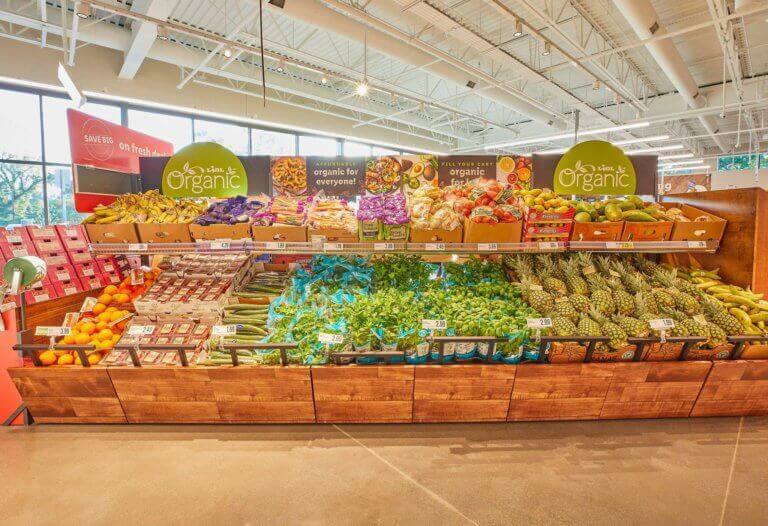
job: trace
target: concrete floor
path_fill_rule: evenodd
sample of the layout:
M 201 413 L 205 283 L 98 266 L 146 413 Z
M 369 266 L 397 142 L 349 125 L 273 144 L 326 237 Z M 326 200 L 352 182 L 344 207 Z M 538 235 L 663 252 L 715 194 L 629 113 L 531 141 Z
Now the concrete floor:
M 768 418 L 445 425 L 285 426 L 34 426 L 30 428 L 0 428 L 0 523 L 6 525 L 131 524 L 331 524 L 335 525 L 402 524 L 436 525 L 471 524 L 575 524 L 754 525 L 768 523 Z

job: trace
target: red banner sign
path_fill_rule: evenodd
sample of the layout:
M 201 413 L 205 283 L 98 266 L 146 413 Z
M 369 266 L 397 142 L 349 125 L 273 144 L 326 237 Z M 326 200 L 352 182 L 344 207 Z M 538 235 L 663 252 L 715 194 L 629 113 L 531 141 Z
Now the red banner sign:
M 89 212 L 99 203 L 106 204 L 114 200 L 114 196 L 124 192 L 131 187 L 131 182 L 124 179 L 129 176 L 124 174 L 140 174 L 139 157 L 168 156 L 173 155 L 173 147 L 170 143 L 89 115 L 73 109 L 67 109 L 67 115 L 74 181 L 75 207 L 80 212 Z M 105 170 L 116 174 L 104 174 Z

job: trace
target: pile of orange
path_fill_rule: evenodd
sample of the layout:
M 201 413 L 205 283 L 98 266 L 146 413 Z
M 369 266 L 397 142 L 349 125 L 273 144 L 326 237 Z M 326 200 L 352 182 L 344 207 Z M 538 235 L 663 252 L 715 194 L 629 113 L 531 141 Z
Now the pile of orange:
M 105 288 L 104 293 L 111 295 L 127 295 L 128 299 L 123 302 L 131 302 L 145 293 L 152 285 L 161 271 L 156 268 L 151 270 L 143 272 L 143 283 L 138 285 L 133 285 L 130 275 L 127 277 L 117 286 L 111 285 Z M 120 301 L 115 299 L 116 302 L 120 303 Z M 123 296 L 119 297 L 124 300 Z

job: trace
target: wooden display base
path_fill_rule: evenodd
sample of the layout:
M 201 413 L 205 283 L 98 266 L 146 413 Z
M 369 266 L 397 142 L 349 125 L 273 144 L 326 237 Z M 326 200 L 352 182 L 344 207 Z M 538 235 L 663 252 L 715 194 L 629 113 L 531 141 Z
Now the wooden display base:
M 118 368 L 44 367 L 9 368 L 9 373 L 36 423 L 377 423 L 578 420 L 704 416 L 768 415 L 768 361 L 731 361 L 697 361 L 514 365 L 490 364 L 287 367 L 122 367 Z

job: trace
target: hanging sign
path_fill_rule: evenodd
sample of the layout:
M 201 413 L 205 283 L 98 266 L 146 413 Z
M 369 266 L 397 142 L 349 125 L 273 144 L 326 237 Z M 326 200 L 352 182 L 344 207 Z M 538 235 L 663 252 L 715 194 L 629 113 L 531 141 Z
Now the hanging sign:
M 564 195 L 629 195 L 637 193 L 636 174 L 633 164 L 621 149 L 606 141 L 587 141 L 575 145 L 562 156 L 554 170 L 553 185 L 555 192 Z
M 306 183 L 311 194 L 322 192 L 327 196 L 348 198 L 352 199 L 359 193 L 359 189 L 364 162 L 364 158 L 322 157 L 311 156 L 306 158 Z
M 217 197 L 222 198 L 248 194 L 248 178 L 243 164 L 234 153 L 217 143 L 211 142 L 201 142 L 189 145 L 183 148 L 169 159 L 163 170 L 161 186 L 163 194 L 172 197 Z
M 451 156 L 442 156 L 438 157 L 438 175 L 440 186 L 445 186 L 465 183 L 478 178 L 485 179 L 497 179 L 497 160 L 496 156 L 488 155 L 453 155 Z

